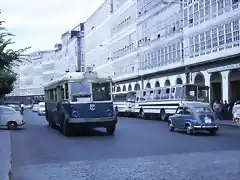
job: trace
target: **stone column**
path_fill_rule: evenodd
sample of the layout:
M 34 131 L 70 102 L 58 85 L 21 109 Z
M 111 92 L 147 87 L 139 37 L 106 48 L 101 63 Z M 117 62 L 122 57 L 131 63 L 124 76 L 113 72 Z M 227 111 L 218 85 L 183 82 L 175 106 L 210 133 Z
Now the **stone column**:
M 225 101 L 225 99 L 228 103 L 229 99 L 229 91 L 228 93 L 229 89 L 229 77 L 228 79 L 229 74 L 229 70 L 227 71 L 223 71 L 221 72 L 222 78 L 222 100 Z

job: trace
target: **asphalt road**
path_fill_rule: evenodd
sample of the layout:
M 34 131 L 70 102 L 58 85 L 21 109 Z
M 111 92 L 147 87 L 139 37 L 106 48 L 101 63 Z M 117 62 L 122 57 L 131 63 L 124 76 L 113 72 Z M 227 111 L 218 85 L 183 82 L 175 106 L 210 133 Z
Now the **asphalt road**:
M 167 124 L 163 122 L 142 120 L 131 118 L 119 118 L 115 136 L 110 136 L 106 135 L 105 130 L 88 132 L 69 137 L 65 137 L 59 132 L 48 127 L 47 123 L 44 117 L 40 117 L 35 113 L 29 112 L 25 112 L 25 118 L 27 122 L 26 128 L 11 132 L 13 171 L 13 180 L 118 180 L 198 180 L 240 180 L 240 128 L 226 127 L 221 127 L 220 131 L 218 136 L 211 136 L 207 134 L 200 134 L 193 137 L 181 132 L 169 132 L 167 128 Z

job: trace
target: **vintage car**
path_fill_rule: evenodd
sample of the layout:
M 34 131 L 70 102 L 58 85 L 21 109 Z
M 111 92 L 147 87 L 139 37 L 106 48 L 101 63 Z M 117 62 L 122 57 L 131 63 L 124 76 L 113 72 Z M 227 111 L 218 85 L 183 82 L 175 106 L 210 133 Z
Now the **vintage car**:
M 192 134 L 196 132 L 203 131 L 207 131 L 213 135 L 214 135 L 218 132 L 219 126 L 218 121 L 215 116 L 215 115 L 210 106 L 210 105 L 202 103 L 187 103 L 189 104 L 184 104 L 179 106 L 177 109 L 175 114 L 169 117 L 168 121 L 168 125 L 169 131 L 173 132 L 175 128 L 176 129 L 182 129 L 186 130 L 188 134 Z
M 22 126 L 26 124 L 26 121 L 23 120 L 23 116 L 21 115 L 19 111 L 17 111 L 13 108 L 8 106 L 4 106 L 0 105 L 0 126 L 5 126 L 10 130 L 15 130 L 18 128 L 16 127 Z

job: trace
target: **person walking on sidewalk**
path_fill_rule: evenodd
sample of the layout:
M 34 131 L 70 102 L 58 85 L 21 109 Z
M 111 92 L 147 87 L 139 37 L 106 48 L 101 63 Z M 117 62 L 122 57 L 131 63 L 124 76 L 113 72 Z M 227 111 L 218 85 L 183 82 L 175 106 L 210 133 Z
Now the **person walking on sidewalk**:
M 233 123 L 240 123 L 240 101 L 238 100 L 234 105 L 232 110 L 233 118 Z
M 221 118 L 221 105 L 219 101 L 217 100 L 216 100 L 213 105 L 213 109 L 215 113 L 217 119 L 220 120 Z

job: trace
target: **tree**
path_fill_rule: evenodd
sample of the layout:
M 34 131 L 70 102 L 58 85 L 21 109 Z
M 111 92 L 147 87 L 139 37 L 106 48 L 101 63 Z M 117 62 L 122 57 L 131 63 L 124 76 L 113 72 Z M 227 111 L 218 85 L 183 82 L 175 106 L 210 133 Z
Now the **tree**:
M 8 32 L 4 25 L 5 22 L 0 20 L 0 98 L 2 98 L 7 94 L 11 93 L 14 88 L 14 83 L 17 79 L 17 75 L 14 71 L 13 73 L 13 68 L 14 66 L 18 66 L 24 59 L 22 53 L 31 47 L 28 47 L 23 49 L 15 50 L 9 48 L 8 49 L 9 45 L 13 44 L 11 37 L 14 36 L 13 34 Z M 0 13 L 1 15 L 1 10 Z

